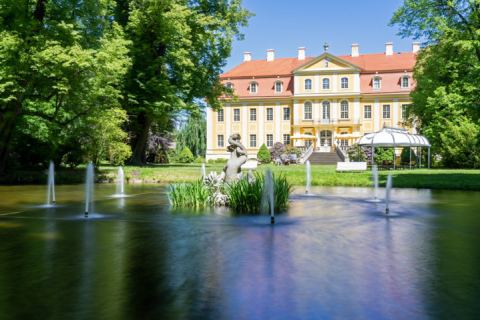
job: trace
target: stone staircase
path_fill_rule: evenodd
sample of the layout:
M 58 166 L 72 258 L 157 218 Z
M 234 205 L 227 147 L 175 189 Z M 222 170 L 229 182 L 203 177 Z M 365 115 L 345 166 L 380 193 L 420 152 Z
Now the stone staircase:
M 315 152 L 307 159 L 309 160 L 311 164 L 337 164 L 337 162 L 342 162 L 342 161 L 336 152 Z

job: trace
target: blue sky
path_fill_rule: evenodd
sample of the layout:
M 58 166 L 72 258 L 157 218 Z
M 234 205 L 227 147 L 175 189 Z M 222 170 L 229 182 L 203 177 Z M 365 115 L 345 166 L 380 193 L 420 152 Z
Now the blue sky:
M 232 55 L 228 60 L 227 65 L 224 69 L 225 72 L 243 61 L 243 51 L 251 51 L 254 59 L 265 59 L 267 49 L 276 49 L 276 57 L 296 57 L 298 47 L 303 46 L 307 48 L 307 56 L 315 56 L 323 53 L 323 45 L 326 41 L 330 46 L 330 52 L 334 54 L 349 54 L 353 43 L 360 43 L 360 53 L 367 53 L 384 52 L 385 42 L 394 41 L 394 51 L 410 51 L 412 40 L 399 38 L 397 28 L 388 26 L 389 21 L 393 13 L 403 2 L 402 0 L 278 0 L 243 0 L 244 7 L 256 15 L 250 19 L 249 27 L 242 29 L 246 39 L 234 42 Z

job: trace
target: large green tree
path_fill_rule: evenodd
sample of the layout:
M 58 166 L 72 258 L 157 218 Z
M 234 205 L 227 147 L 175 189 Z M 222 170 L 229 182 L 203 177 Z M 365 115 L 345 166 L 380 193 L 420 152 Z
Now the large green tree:
M 427 45 L 418 55 L 414 75 L 417 85 L 412 95 L 413 103 L 411 110 L 414 119 L 419 121 L 421 131 L 428 136 L 432 144 L 434 152 L 440 155 L 443 160 L 443 164 L 452 167 L 480 167 L 479 156 L 480 148 L 478 136 L 480 113 L 480 41 L 480 0 L 405 0 L 403 6 L 396 11 L 392 19 L 392 24 L 399 25 L 401 36 L 421 39 Z
M 120 92 L 119 88 L 131 62 L 127 55 L 129 42 L 124 38 L 122 29 L 113 21 L 111 11 L 114 6 L 113 0 L 54 1 L 44 0 L 0 0 L 0 173 L 4 172 L 9 154 L 12 150 L 12 142 L 16 134 L 33 135 L 38 139 L 47 143 L 52 154 L 57 150 L 61 141 L 82 118 L 104 109 L 119 106 Z
M 219 74 L 231 52 L 232 42 L 235 37 L 241 37 L 240 27 L 246 25 L 249 14 L 241 5 L 241 0 L 117 0 L 116 20 L 125 27 L 128 37 L 133 43 L 131 53 L 133 65 L 125 81 L 125 87 L 123 105 L 128 112 L 130 119 L 131 142 L 133 150 L 132 163 L 145 164 L 148 138 L 154 128 L 160 132 L 167 127 L 172 127 L 172 121 L 179 111 L 195 108 L 197 99 L 206 99 L 213 108 L 219 107 L 218 97 L 226 92 L 219 80 Z

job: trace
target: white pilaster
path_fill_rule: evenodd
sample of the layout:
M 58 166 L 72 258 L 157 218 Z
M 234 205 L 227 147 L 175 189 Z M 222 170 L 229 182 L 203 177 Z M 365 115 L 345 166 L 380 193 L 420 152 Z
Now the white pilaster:
M 224 108 L 225 116 L 224 120 L 225 122 L 225 133 L 224 141 L 227 141 L 231 134 L 231 124 L 232 126 L 231 111 L 232 109 L 230 104 L 226 104 Z
M 300 107 L 298 101 L 299 100 L 294 100 L 293 109 L 293 115 L 294 125 L 298 125 L 299 123 L 300 111 Z
M 258 114 L 257 137 L 257 146 L 260 147 L 264 142 L 265 144 L 265 123 L 266 119 L 265 112 L 266 112 L 263 103 L 260 103 L 257 110 L 258 110 Z
M 332 100 L 330 104 L 331 104 L 330 117 L 332 119 L 339 119 L 339 115 L 338 106 L 337 100 Z
M 298 93 L 299 91 L 299 80 L 297 76 L 294 76 L 294 94 Z
M 373 113 L 374 131 L 379 131 L 380 127 L 381 118 L 382 112 L 378 98 L 377 97 L 374 101 L 374 107 L 372 111 Z
M 353 118 L 355 124 L 359 123 L 360 119 L 360 100 L 357 96 L 357 98 L 354 98 L 354 110 Z
M 241 117 L 242 123 L 242 134 L 241 132 L 242 143 L 246 146 L 247 146 L 248 140 L 248 126 L 247 126 L 249 121 L 248 106 L 248 104 L 244 103 L 242 109 L 241 113 L 242 113 Z
M 213 138 L 213 129 L 212 116 L 213 112 L 212 112 L 211 108 L 207 107 L 206 113 L 206 117 L 207 135 L 206 139 L 207 141 L 207 150 L 211 150 L 212 148 L 214 136 Z
M 281 135 L 282 120 L 281 122 L 282 107 L 281 104 L 278 102 L 277 102 L 274 110 L 275 128 L 275 132 L 274 143 L 277 142 L 282 142 L 283 144 L 283 138 Z
M 333 82 L 332 84 L 332 88 L 333 92 L 337 92 L 338 90 L 338 74 L 336 73 L 334 73 L 331 81 Z
M 320 91 L 321 82 L 320 75 L 315 75 L 314 78 L 314 86 L 313 88 L 315 89 L 315 93 L 319 93 Z
M 399 103 L 397 98 L 393 99 L 394 102 L 393 103 L 393 121 L 392 126 L 394 127 L 398 127 L 399 117 Z
M 318 100 L 314 100 L 312 104 L 313 106 L 313 111 L 312 109 L 313 117 L 314 122 L 317 122 L 321 117 L 321 110 L 320 112 L 321 105 Z
M 360 93 L 360 74 L 358 73 L 354 75 L 354 91 L 358 93 Z

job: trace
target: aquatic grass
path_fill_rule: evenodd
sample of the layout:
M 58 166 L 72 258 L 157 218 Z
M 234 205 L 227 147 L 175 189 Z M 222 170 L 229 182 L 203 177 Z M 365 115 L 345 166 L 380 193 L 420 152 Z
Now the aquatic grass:
M 228 198 L 228 206 L 238 213 L 258 214 L 262 212 L 262 198 L 264 194 L 264 184 L 265 178 L 263 174 L 259 173 L 254 173 L 254 179 L 243 178 L 226 186 L 225 191 Z M 274 194 L 275 212 L 279 212 L 285 210 L 288 206 L 288 200 L 292 187 L 287 180 L 285 176 L 281 175 L 273 175 Z
M 205 185 L 202 180 L 198 180 L 198 181 L 190 183 L 185 183 L 173 184 L 169 185 L 169 189 L 168 196 L 170 202 L 173 207 L 185 207 L 198 209 L 207 207 L 210 205 L 211 193 Z

